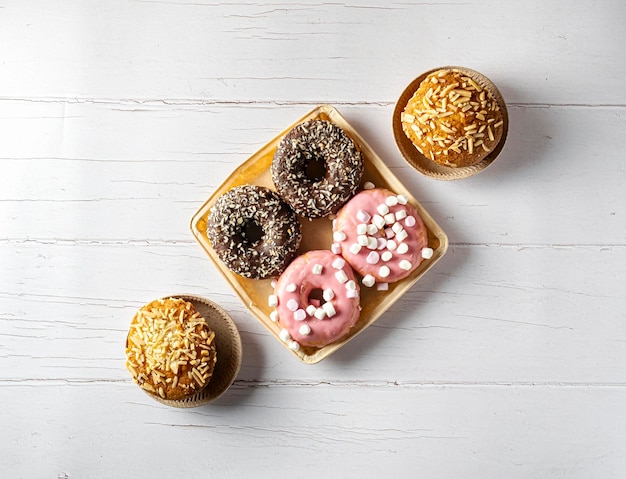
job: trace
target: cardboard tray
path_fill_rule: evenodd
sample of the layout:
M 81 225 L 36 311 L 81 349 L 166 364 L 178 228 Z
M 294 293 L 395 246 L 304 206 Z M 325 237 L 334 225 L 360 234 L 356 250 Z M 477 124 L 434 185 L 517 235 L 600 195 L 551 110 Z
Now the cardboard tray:
M 380 158 L 334 107 L 327 105 L 320 105 L 288 127 L 237 168 L 213 193 L 194 215 L 191 220 L 191 230 L 195 238 L 247 308 L 276 339 L 302 362 L 312 364 L 320 361 L 336 351 L 372 324 L 410 289 L 446 252 L 448 245 L 448 237 L 422 206 L 393 174 Z M 320 348 L 303 347 L 297 351 L 292 350 L 279 338 L 280 326 L 272 321 L 269 316 L 272 309 L 268 306 L 268 295 L 273 293 L 270 279 L 260 280 L 247 279 L 228 270 L 216 255 L 207 236 L 207 219 L 211 208 L 220 196 L 232 188 L 245 184 L 264 186 L 275 190 L 271 177 L 270 168 L 277 145 L 285 134 L 298 124 L 312 119 L 322 119 L 330 121 L 340 127 L 350 136 L 362 153 L 364 164 L 364 173 L 362 184 L 368 181 L 407 197 L 410 203 L 415 206 L 427 229 L 429 246 L 434 250 L 433 258 L 423 261 L 411 275 L 400 281 L 390 284 L 388 291 L 378 291 L 374 288 L 361 287 L 361 314 L 359 320 L 345 339 Z M 298 254 L 315 249 L 329 249 L 332 243 L 332 226 L 329 218 L 313 219 L 300 218 L 303 236 Z

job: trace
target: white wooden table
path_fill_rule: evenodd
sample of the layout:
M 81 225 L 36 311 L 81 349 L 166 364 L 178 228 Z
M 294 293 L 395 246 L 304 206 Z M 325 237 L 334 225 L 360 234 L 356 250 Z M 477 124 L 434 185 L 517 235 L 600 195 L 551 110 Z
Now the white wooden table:
M 617 1 L 432 2 L 354 1 L 331 3 L 188 0 L 0 0 L 0 465 L 2 478 L 235 477 L 615 478 L 626 476 L 626 103 L 625 4 Z M 372 146 L 448 234 L 451 245 L 446 256 L 372 327 L 318 365 L 303 365 L 284 349 L 245 308 L 189 233 L 190 217 L 231 171 L 292 122 L 322 102 L 334 105 Z M 133 311 L 152 298 L 174 293 L 193 293 L 213 299 L 229 311 L 241 331 L 244 353 L 242 368 L 232 388 L 214 404 L 191 410 L 170 409 L 151 400 L 132 383 L 124 365 L 124 341 Z M 468 66 L 494 80 L 507 101 L 511 123 L 505 150 L 492 166 L 474 178 L 444 183 L 421 176 L 402 160 L 391 135 L 393 104 L 406 84 L 426 69 L 448 64 Z

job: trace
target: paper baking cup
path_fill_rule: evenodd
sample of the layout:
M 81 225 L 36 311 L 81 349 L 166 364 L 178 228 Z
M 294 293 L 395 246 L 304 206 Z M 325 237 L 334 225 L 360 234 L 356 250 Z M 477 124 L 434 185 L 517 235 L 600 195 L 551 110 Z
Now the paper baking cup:
M 145 393 L 158 402 L 169 406 L 181 408 L 189 408 L 196 407 L 211 403 L 221 396 L 233 383 L 240 369 L 242 358 L 242 348 L 241 339 L 237 327 L 226 311 L 214 302 L 198 296 L 185 294 L 166 296 L 173 298 L 179 298 L 192 303 L 195 308 L 202 316 L 215 334 L 215 340 L 217 359 L 211 379 L 205 388 L 190 397 L 180 400 L 167 400 L 142 389 Z
M 440 180 L 456 180 L 472 176 L 486 169 L 498 157 L 504 146 L 508 131 L 509 123 L 508 114 L 505 102 L 500 92 L 495 85 L 484 75 L 468 68 L 457 66 L 443 66 L 426 71 L 416 78 L 405 88 L 397 102 L 393 114 L 392 124 L 394 136 L 398 149 L 406 161 L 416 170 L 426 176 Z M 408 102 L 417 90 L 422 82 L 429 74 L 442 69 L 455 69 L 471 78 L 490 94 L 497 102 L 501 112 L 503 121 L 501 138 L 495 149 L 480 162 L 474 165 L 463 167 L 451 167 L 438 164 L 420 153 L 412 142 L 406 135 L 402 128 L 401 115 Z

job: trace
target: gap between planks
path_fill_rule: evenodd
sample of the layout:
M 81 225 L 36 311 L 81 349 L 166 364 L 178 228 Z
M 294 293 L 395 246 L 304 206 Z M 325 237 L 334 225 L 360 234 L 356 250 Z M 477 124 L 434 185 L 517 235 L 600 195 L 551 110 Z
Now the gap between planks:
M 7 245 L 22 245 L 26 244 L 41 245 L 86 246 L 133 246 L 137 247 L 146 246 L 189 246 L 197 242 L 192 238 L 185 240 L 147 239 L 110 239 L 104 240 L 84 238 L 80 239 L 58 238 L 0 238 L 0 246 Z M 626 244 L 617 243 L 613 244 L 603 243 L 522 243 L 482 243 L 460 242 L 449 242 L 449 248 L 496 248 L 522 250 L 527 249 L 577 249 L 581 248 L 605 250 L 626 248 Z
M 556 381 L 546 382 L 512 381 L 487 381 L 483 382 L 453 381 L 324 381 L 289 380 L 262 381 L 250 380 L 236 380 L 231 387 L 237 389 L 261 388 L 322 387 L 348 388 L 357 387 L 373 388 L 444 389 L 485 388 L 559 388 L 578 389 L 609 388 L 626 389 L 626 383 L 616 382 L 600 382 L 596 383 L 584 382 L 566 382 Z M 58 385 L 78 386 L 89 385 L 104 385 L 108 384 L 133 385 L 132 381 L 128 379 L 108 379 L 104 378 L 90 379 L 75 379 L 53 378 L 39 379 L 19 378 L 17 379 L 0 379 L 0 386 L 19 386 L 30 387 Z
M 241 106 L 271 107 L 280 106 L 313 106 L 325 103 L 340 106 L 362 106 L 387 107 L 395 105 L 395 101 L 381 100 L 355 101 L 333 100 L 327 99 L 323 101 L 309 100 L 292 101 L 288 100 L 263 101 L 247 100 L 236 101 L 228 100 L 224 101 L 215 99 L 198 98 L 115 98 L 61 97 L 12 97 L 0 96 L 0 102 L 60 103 L 65 104 L 96 104 L 125 106 L 130 105 L 140 105 L 149 107 L 168 106 L 192 107 L 203 106 L 222 106 L 226 107 Z M 521 102 L 507 102 L 507 108 L 585 108 L 626 108 L 626 103 L 543 103 Z

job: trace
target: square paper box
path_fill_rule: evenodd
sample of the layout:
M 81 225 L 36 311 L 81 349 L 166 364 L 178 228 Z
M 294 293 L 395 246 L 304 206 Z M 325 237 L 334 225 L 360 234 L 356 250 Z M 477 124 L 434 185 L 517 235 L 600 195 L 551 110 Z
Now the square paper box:
M 429 270 L 446 252 L 449 239 L 422 206 L 393 174 L 380 158 L 334 107 L 322 104 L 288 127 L 242 164 L 218 187 L 191 219 L 191 231 L 220 272 L 249 310 L 284 347 L 302 361 L 310 364 L 317 363 L 341 347 L 372 324 Z M 210 210 L 220 196 L 232 188 L 246 184 L 262 186 L 275 190 L 269 169 L 278 144 L 285 134 L 298 124 L 313 119 L 322 119 L 330 121 L 340 127 L 350 136 L 362 153 L 364 164 L 362 184 L 368 180 L 376 185 L 406 196 L 411 204 L 415 206 L 427 229 L 429 246 L 434 250 L 433 258 L 423 261 L 411 275 L 404 279 L 389 285 L 388 291 L 378 291 L 374 288 L 361 287 L 361 317 L 346 338 L 321 348 L 303 347 L 294 352 L 279 338 L 280 326 L 269 318 L 272 309 L 268 305 L 268 296 L 273 293 L 270 279 L 261 280 L 247 279 L 232 272 L 220 261 L 207 236 L 207 221 Z M 302 240 L 298 254 L 317 249 L 329 249 L 332 243 L 332 224 L 328 218 L 313 219 L 299 218 L 302 226 Z

